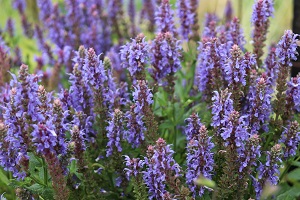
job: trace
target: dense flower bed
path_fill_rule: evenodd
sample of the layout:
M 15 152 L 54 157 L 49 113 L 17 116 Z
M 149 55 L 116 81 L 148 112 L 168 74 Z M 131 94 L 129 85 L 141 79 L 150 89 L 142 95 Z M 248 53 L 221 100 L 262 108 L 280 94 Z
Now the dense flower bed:
M 238 17 L 233 17 L 231 4 L 228 0 L 223 20 L 211 12 L 206 15 L 203 30 L 200 34 L 197 13 L 199 0 L 177 0 L 174 11 L 168 0 L 143 0 L 141 10 L 137 10 L 134 0 L 127 2 L 129 11 L 125 13 L 123 0 L 66 0 L 57 5 L 48 0 L 36 0 L 39 11 L 39 23 L 32 23 L 26 13 L 26 0 L 13 0 L 13 6 L 19 13 L 24 34 L 36 41 L 40 54 L 35 56 L 35 66 L 27 66 L 19 48 L 9 46 L 8 40 L 14 37 L 14 21 L 10 18 L 0 36 L 0 97 L 1 101 L 0 114 L 0 180 L 7 180 L 6 187 L 14 190 L 17 198 L 22 199 L 240 199 L 264 199 L 268 198 L 293 199 L 299 197 L 300 163 L 299 145 L 300 137 L 298 115 L 300 108 L 300 76 L 289 78 L 292 61 L 297 59 L 297 35 L 287 29 L 277 44 L 270 46 L 268 52 L 264 52 L 267 33 L 274 10 L 272 0 L 258 0 L 254 2 L 251 22 L 253 51 L 249 52 Z

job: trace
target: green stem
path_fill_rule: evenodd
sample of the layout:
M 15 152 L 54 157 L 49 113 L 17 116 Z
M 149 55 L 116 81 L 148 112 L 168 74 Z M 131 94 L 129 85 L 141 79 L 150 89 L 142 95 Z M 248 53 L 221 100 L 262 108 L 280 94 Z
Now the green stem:
M 47 187 L 48 185 L 48 172 L 46 163 L 44 159 L 42 159 L 43 168 L 44 172 L 44 183 Z
M 33 176 L 29 176 L 32 180 L 41 185 L 46 186 L 48 185 L 46 185 L 42 182 Z
M 280 180 L 282 180 L 282 179 L 286 173 L 287 173 L 291 166 L 291 162 L 289 162 L 291 161 L 287 162 L 287 165 L 285 169 L 281 175 L 280 176 Z M 295 160 L 294 161 L 296 162 L 300 160 L 300 156 Z

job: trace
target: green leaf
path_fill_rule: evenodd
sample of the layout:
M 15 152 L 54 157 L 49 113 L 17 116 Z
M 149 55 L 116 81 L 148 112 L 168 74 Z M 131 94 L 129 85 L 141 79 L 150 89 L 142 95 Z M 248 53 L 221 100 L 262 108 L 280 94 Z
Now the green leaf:
M 296 169 L 291 172 L 287 175 L 288 179 L 293 180 L 300 180 L 300 168 Z
M 0 171 L 0 182 L 1 182 L 7 185 L 9 184 L 9 180 L 5 174 L 3 172 L 1 168 Z
M 296 198 L 288 194 L 284 194 L 286 193 L 280 195 L 275 199 L 280 200 L 295 200 Z

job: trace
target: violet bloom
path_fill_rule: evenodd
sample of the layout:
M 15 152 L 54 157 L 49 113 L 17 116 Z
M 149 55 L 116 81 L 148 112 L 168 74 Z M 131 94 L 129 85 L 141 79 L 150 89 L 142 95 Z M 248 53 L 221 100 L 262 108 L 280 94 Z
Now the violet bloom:
M 273 86 L 275 86 L 276 82 L 278 77 L 279 65 L 277 61 L 276 52 L 276 47 L 275 45 L 271 45 L 269 49 L 269 52 L 265 60 L 264 64 L 267 76 L 267 77 L 271 77 L 268 80 L 270 85 Z
M 199 119 L 198 114 L 194 113 L 188 117 L 185 121 L 187 124 L 185 128 L 185 132 L 187 141 L 189 141 L 193 139 L 194 138 L 198 138 L 200 127 L 202 127 L 202 123 L 200 121 L 200 117 Z
M 252 15 L 251 22 L 254 27 L 254 29 L 252 33 L 254 50 L 253 51 L 257 56 L 257 61 L 259 62 L 261 57 L 263 54 L 263 47 L 265 46 L 266 36 L 269 27 L 270 21 L 269 23 L 269 19 L 273 14 L 274 10 L 273 5 L 273 0 L 257 0 L 253 6 L 253 11 Z
M 125 116 L 127 120 L 127 129 L 124 134 L 124 136 L 127 140 L 129 144 L 131 144 L 133 148 L 139 147 L 144 141 L 145 140 L 145 136 L 144 133 L 146 132 L 146 128 L 143 121 L 143 114 L 140 112 L 141 111 L 136 109 L 136 105 L 134 104 L 130 106 L 130 111 L 127 112 Z
M 227 117 L 233 110 L 233 102 L 231 98 L 231 93 L 228 92 L 228 89 L 226 89 L 220 93 L 216 91 L 215 90 L 214 95 L 212 98 L 213 105 L 212 106 L 212 112 L 213 118 L 212 116 L 212 121 L 211 125 L 215 128 L 225 126 L 226 122 L 224 119 L 226 115 Z
M 47 21 L 51 20 L 50 18 L 52 14 L 53 9 L 53 5 L 51 0 L 38 0 L 37 3 L 37 5 L 39 9 L 39 20 L 43 21 L 42 22 L 47 24 Z
M 258 157 L 259 159 L 261 155 L 260 150 L 261 146 L 259 145 L 260 141 L 259 135 L 255 134 L 251 136 L 250 137 L 246 142 L 245 147 L 245 148 L 240 154 L 240 158 L 241 164 L 239 170 L 239 172 L 243 173 L 244 176 L 249 176 L 252 172 L 252 167 L 258 165 L 256 164 Z
M 74 144 L 74 154 L 75 158 L 77 161 L 79 170 L 82 171 L 84 167 L 84 151 L 86 150 L 85 139 L 84 141 L 85 133 L 76 125 L 74 125 L 71 131 L 71 142 L 75 143 Z
M 227 41 L 232 41 L 232 45 L 237 45 L 239 48 L 243 50 L 244 48 L 245 42 L 246 44 L 244 36 L 243 31 L 240 27 L 240 22 L 238 18 L 236 17 L 234 17 L 231 22 L 229 26 L 229 29 L 227 35 Z
M 130 0 L 129 3 L 128 8 L 128 12 L 131 24 L 131 35 L 134 35 L 132 36 L 136 35 L 136 30 L 135 19 L 136 13 L 135 2 L 134 0 Z
M 212 94 L 211 91 L 220 91 L 222 88 L 224 80 L 223 81 L 224 72 L 222 68 L 225 63 L 226 51 L 223 44 L 222 46 L 216 37 L 211 39 L 203 39 L 199 44 L 198 50 L 199 54 L 198 57 L 196 77 L 198 89 L 202 92 L 205 97 L 211 97 Z
M 140 174 L 143 167 L 145 163 L 144 162 L 144 161 L 138 158 L 132 158 L 132 160 L 129 156 L 125 155 L 125 162 L 126 168 L 124 170 L 126 173 L 126 177 L 129 181 L 131 176 L 137 177 L 139 173 Z
M 192 193 L 194 197 L 203 195 L 205 190 L 204 187 L 200 187 L 196 185 L 194 181 L 201 175 L 208 179 L 212 179 L 213 168 L 214 162 L 212 150 L 214 146 L 211 140 L 211 137 L 208 136 L 208 132 L 205 126 L 203 124 L 199 130 L 197 135 L 188 141 L 187 148 L 187 170 L 186 177 L 188 186 Z
M 44 124 L 33 125 L 34 129 L 32 133 L 31 132 L 33 145 L 37 148 L 36 149 L 37 153 L 40 153 L 45 156 L 49 153 L 56 153 L 55 148 L 57 140 L 57 136 L 54 130 L 53 131 L 54 128 L 52 123 L 53 122 L 49 120 Z
M 139 80 L 137 86 L 136 84 L 135 89 L 132 94 L 133 96 L 133 100 L 136 104 L 135 111 L 136 113 L 141 112 L 143 112 L 143 114 L 148 114 L 144 112 L 146 108 L 147 107 L 152 104 L 153 104 L 153 95 L 150 89 L 148 89 L 148 87 L 146 83 L 147 82 L 143 80 Z
M 271 113 L 272 107 L 271 108 L 272 89 L 268 83 L 269 82 L 265 74 L 261 75 L 256 81 L 256 85 L 254 86 L 250 86 L 249 97 L 249 109 L 248 107 L 249 116 L 248 121 L 249 119 L 249 125 L 251 128 L 251 134 L 257 133 L 260 129 L 262 125 L 265 131 L 267 131 L 267 125 L 269 121 L 269 118 Z
M 208 22 L 206 23 L 208 23 L 206 27 L 205 25 L 202 35 L 202 38 L 213 38 L 217 37 L 216 27 L 217 21 L 213 20 Z M 211 15 L 206 15 L 209 16 Z
M 287 159 L 296 155 L 297 148 L 299 144 L 300 140 L 300 134 L 299 125 L 297 121 L 292 121 L 294 122 L 290 122 L 287 128 L 284 128 L 284 130 L 279 141 L 280 142 L 284 144 L 283 150 L 284 154 L 284 158 Z
M 190 2 L 191 1 L 182 0 L 178 0 L 176 6 L 178 10 L 178 15 L 180 19 L 180 33 L 183 40 L 187 40 L 189 39 L 189 35 L 192 33 L 192 29 L 194 17 L 194 13 L 192 13 Z
M 293 77 L 288 83 L 288 88 L 286 94 L 287 92 L 287 104 L 293 105 L 292 106 L 291 110 L 298 110 L 296 111 L 300 112 L 300 75 L 296 76 L 298 77 Z
M 132 39 L 132 41 L 121 47 L 121 55 L 122 67 L 128 69 L 130 73 L 134 80 L 143 79 L 145 75 L 143 74 L 145 69 L 145 65 L 148 63 L 149 53 L 149 46 L 147 42 L 146 43 L 145 38 L 143 34 L 139 34 L 135 39 Z
M 172 182 L 172 178 L 176 178 L 180 176 L 180 166 L 176 162 L 173 157 L 174 151 L 170 147 L 170 145 L 167 145 L 165 141 L 161 137 L 156 142 L 156 146 L 148 146 L 147 155 L 144 160 L 145 162 L 146 170 L 142 172 L 144 181 L 148 188 L 149 192 L 149 199 L 164 199 L 164 195 L 168 193 L 166 189 L 166 184 Z
M 281 156 L 281 145 L 277 144 L 272 147 L 270 152 L 266 152 L 267 154 L 266 163 L 264 164 L 261 163 L 259 167 L 258 168 L 258 180 L 254 179 L 254 185 L 257 199 L 258 198 L 259 199 L 261 195 L 262 190 L 266 183 L 268 182 L 273 185 L 277 185 L 278 184 L 280 171 L 279 172 L 280 163 L 282 163 Z
M 237 152 L 242 152 L 240 151 L 244 150 L 244 146 L 245 140 L 249 139 L 249 134 L 247 131 L 245 120 L 245 117 L 248 117 L 246 116 L 240 116 L 239 112 L 235 111 L 232 111 L 229 115 L 225 116 L 226 126 L 222 128 L 222 131 L 221 136 L 225 142 L 225 146 L 229 146 L 234 145 L 237 150 Z
M 164 33 L 169 32 L 176 36 L 177 33 L 176 28 L 175 28 L 173 16 L 174 16 L 173 11 L 171 8 L 171 6 L 169 0 L 162 0 L 161 3 L 161 4 L 157 10 L 156 9 L 155 15 L 157 30 L 158 33 Z
M 177 40 L 171 33 L 167 32 L 165 33 L 158 33 L 151 46 L 151 52 L 152 50 L 151 59 L 151 63 L 153 67 L 154 68 L 151 68 L 150 72 L 152 76 L 157 82 L 161 82 L 163 78 L 170 74 L 173 74 L 178 71 L 181 67 L 180 59 L 181 55 L 181 48 L 180 41 Z
M 8 33 L 10 37 L 14 37 L 15 33 L 15 22 L 12 18 L 8 18 L 7 22 L 6 23 L 6 27 L 5 29 Z
M 108 123 L 109 124 L 106 129 L 107 131 L 107 135 L 108 141 L 107 145 L 106 156 L 109 157 L 115 152 L 122 152 L 121 141 L 121 140 L 123 137 L 123 114 L 119 109 L 115 109 L 114 113 L 112 115 L 111 121 L 110 119 Z
M 299 35 L 293 33 L 291 30 L 286 30 L 284 34 L 278 44 L 276 50 L 276 54 L 278 58 L 278 61 L 282 67 L 291 67 L 292 65 L 291 59 L 292 60 L 297 60 L 297 54 L 298 56 L 297 49 L 297 43 L 295 42 L 299 41 L 295 38 Z

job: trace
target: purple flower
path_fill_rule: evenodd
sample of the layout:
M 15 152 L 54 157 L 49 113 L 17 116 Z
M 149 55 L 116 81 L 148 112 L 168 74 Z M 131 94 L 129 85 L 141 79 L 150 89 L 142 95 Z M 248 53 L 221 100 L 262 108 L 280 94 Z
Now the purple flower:
M 138 80 L 134 90 L 132 94 L 133 96 L 133 101 L 135 102 L 136 106 L 134 110 L 136 113 L 143 112 L 143 114 L 148 114 L 144 112 L 146 111 L 145 110 L 149 105 L 153 104 L 153 95 L 150 89 L 149 90 L 146 81 L 142 80 Z
M 269 77 L 268 81 L 270 85 L 275 86 L 277 78 L 278 78 L 279 65 L 277 61 L 276 53 L 276 49 L 275 45 L 271 45 L 269 49 L 269 52 L 265 60 L 264 66 L 265 66 L 266 73 L 267 77 Z
M 144 142 L 145 138 L 144 134 L 146 130 L 146 128 L 143 121 L 143 114 L 139 111 L 135 109 L 136 105 L 134 104 L 130 107 L 130 111 L 127 112 L 125 116 L 127 120 L 127 129 L 124 134 L 124 136 L 127 140 L 132 146 L 134 148 L 138 147 Z
M 51 152 L 52 153 L 56 153 L 55 148 L 57 140 L 57 136 L 54 130 L 54 128 L 52 123 L 53 122 L 49 120 L 44 124 L 33 125 L 34 129 L 31 135 L 32 135 L 32 137 L 33 145 L 37 147 L 36 148 L 37 153 L 42 153 L 40 154 L 45 155 Z
M 126 172 L 126 176 L 128 180 L 130 180 L 130 176 L 132 176 L 136 177 L 141 173 L 141 169 L 142 169 L 145 163 L 144 162 L 144 161 L 138 158 L 133 158 L 132 160 L 129 156 L 125 155 L 125 160 L 126 168 L 123 170 Z
M 296 57 L 298 54 L 296 50 L 297 48 L 297 42 L 296 44 L 297 39 L 295 38 L 299 35 L 293 33 L 291 30 L 286 30 L 284 34 L 281 39 L 277 45 L 276 52 L 276 56 L 277 54 L 279 64 L 284 67 L 291 67 L 292 65 L 291 59 L 292 60 L 297 60 L 297 57 Z
M 183 40 L 188 40 L 189 35 L 192 33 L 192 29 L 194 17 L 194 13 L 192 13 L 190 2 L 191 1 L 182 0 L 178 0 L 176 6 L 178 10 L 178 15 L 180 19 L 180 33 Z
M 151 46 L 151 52 L 152 50 L 151 59 L 153 68 L 149 69 L 152 76 L 155 80 L 159 82 L 168 75 L 172 73 L 173 74 L 178 71 L 181 67 L 180 59 L 181 55 L 181 50 L 180 41 L 176 40 L 171 33 L 168 32 L 164 33 L 158 33 Z
M 267 154 L 266 163 L 264 164 L 261 163 L 259 167 L 258 168 L 258 180 L 254 178 L 254 185 L 257 198 L 259 199 L 260 196 L 263 188 L 267 182 L 268 182 L 273 185 L 277 185 L 278 184 L 280 171 L 279 170 L 279 165 L 282 161 L 280 157 L 281 157 L 281 147 L 278 143 L 272 147 L 270 153 L 268 150 Z
M 185 121 L 187 124 L 185 128 L 185 133 L 188 141 L 192 140 L 194 138 L 198 138 L 200 128 L 202 125 L 201 121 L 200 123 L 200 117 L 199 119 L 198 114 L 194 113 L 189 117 Z
M 214 94 L 214 96 L 212 98 L 213 103 L 212 108 L 212 116 L 213 114 L 212 120 L 212 124 L 211 124 L 214 128 L 219 127 L 225 126 L 226 122 L 226 120 L 224 120 L 225 116 L 228 116 L 233 110 L 233 102 L 231 98 L 231 93 L 228 92 L 228 88 L 223 91 L 222 90 L 220 95 L 219 92 L 215 91 Z
M 113 112 L 111 120 L 107 123 L 109 124 L 106 129 L 107 131 L 107 136 L 108 140 L 106 154 L 107 157 L 111 156 L 115 151 L 120 152 L 122 152 L 121 142 L 121 138 L 122 140 L 124 130 L 123 129 L 123 114 L 119 109 L 115 109 L 114 114 Z
M 220 85 L 223 81 L 224 72 L 221 67 L 225 64 L 226 50 L 215 37 L 211 39 L 204 39 L 199 43 L 198 52 L 199 52 L 198 59 L 196 77 L 198 88 L 203 94 L 205 96 L 209 97 L 213 94 L 210 92 L 215 90 L 219 91 L 222 89 L 222 85 Z
M 240 27 L 240 22 L 238 18 L 236 17 L 234 17 L 231 22 L 229 26 L 229 29 L 227 35 L 227 41 L 232 41 L 231 44 L 233 45 L 237 45 L 240 49 L 244 49 L 245 41 L 244 34 L 243 36 L 243 31 Z
M 259 145 L 260 141 L 259 135 L 255 134 L 251 136 L 250 137 L 246 142 L 245 147 L 245 148 L 240 154 L 240 158 L 241 164 L 239 170 L 239 172 L 243 173 L 244 176 L 249 176 L 252 172 L 252 167 L 257 165 L 256 163 L 258 158 L 261 156 L 260 151 L 261 146 Z
M 42 22 L 47 23 L 48 20 L 52 20 L 50 18 L 52 14 L 53 9 L 53 5 L 51 1 L 52 0 L 38 0 L 37 3 L 37 5 L 39 9 L 39 20 L 44 21 Z
M 6 23 L 6 27 L 5 29 L 8 33 L 10 37 L 14 37 L 15 33 L 15 21 L 11 18 L 9 18 Z
M 265 46 L 264 42 L 266 41 L 266 36 L 269 26 L 269 19 L 273 14 L 274 10 L 273 5 L 273 0 L 257 0 L 253 6 L 253 10 L 251 22 L 254 27 L 254 29 L 252 33 L 254 50 L 253 52 L 255 53 L 257 57 L 257 61 L 259 62 L 260 58 L 263 54 L 263 47 Z
M 199 130 L 197 135 L 188 141 L 187 148 L 187 167 L 186 180 L 187 184 L 193 195 L 193 197 L 200 196 L 204 195 L 204 187 L 200 187 L 196 185 L 194 181 L 201 175 L 208 179 L 212 179 L 213 167 L 214 163 L 212 150 L 214 146 L 211 140 L 211 137 L 208 136 L 208 132 L 205 126 L 203 124 Z
M 164 195 L 169 192 L 166 189 L 166 183 L 170 183 L 173 177 L 180 177 L 180 166 L 176 162 L 173 157 L 174 151 L 170 149 L 170 145 L 167 145 L 165 141 L 160 137 L 156 142 L 156 146 L 149 146 L 147 152 L 147 156 L 144 161 L 145 162 L 146 170 L 142 172 L 144 181 L 148 188 L 149 192 L 149 199 L 164 199 Z
M 296 111 L 300 112 L 300 75 L 299 75 L 296 77 L 291 78 L 291 81 L 288 82 L 288 87 L 286 93 L 287 96 L 286 101 L 286 107 L 289 107 L 289 110 L 293 111 L 294 110 L 298 110 Z
M 83 170 L 85 164 L 84 163 L 84 152 L 86 149 L 85 141 L 84 139 L 85 135 L 84 131 L 83 131 L 76 125 L 74 125 L 71 131 L 71 145 L 73 142 L 74 148 L 74 155 L 77 161 L 79 170 Z
M 225 142 L 225 146 L 230 145 L 228 146 L 234 145 L 237 149 L 238 153 L 244 150 L 244 145 L 245 141 L 249 138 L 249 134 L 246 127 L 245 118 L 248 116 L 240 116 L 238 112 L 237 111 L 233 111 L 226 116 L 224 120 L 226 124 L 226 126 L 222 128 L 221 136 Z
M 267 126 L 272 109 L 271 104 L 272 93 L 272 89 L 268 83 L 269 83 L 268 78 L 267 80 L 266 74 L 262 74 L 256 81 L 256 85 L 250 86 L 248 97 L 249 101 L 247 111 L 248 109 L 249 117 L 247 118 L 249 121 L 249 125 L 251 128 L 251 134 L 257 133 L 260 129 L 262 125 L 266 132 L 267 130 Z
M 299 144 L 300 140 L 300 134 L 299 125 L 297 121 L 292 121 L 294 122 L 290 122 L 287 128 L 284 128 L 284 130 L 279 141 L 280 142 L 284 144 L 283 150 L 284 154 L 284 158 L 287 159 L 296 155 L 297 148 Z
M 161 4 L 157 10 L 156 9 L 155 15 L 157 30 L 158 33 L 164 33 L 169 32 L 173 34 L 174 35 L 176 35 L 176 29 L 174 23 L 173 14 L 174 16 L 173 11 L 171 8 L 169 0 L 162 0 L 161 3 Z
M 145 38 L 142 33 L 134 39 L 132 39 L 131 43 L 127 43 L 127 44 L 121 47 L 121 55 L 122 67 L 128 69 L 130 73 L 134 80 L 139 79 L 140 79 L 139 74 L 143 73 L 144 71 L 145 66 L 148 62 L 149 54 L 149 46 L 145 40 Z

